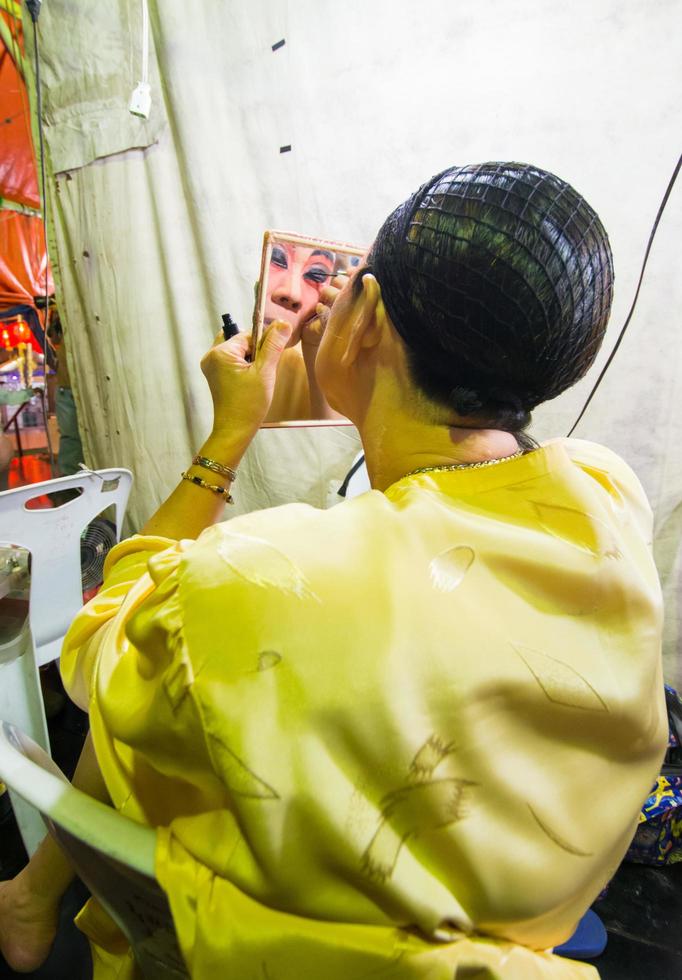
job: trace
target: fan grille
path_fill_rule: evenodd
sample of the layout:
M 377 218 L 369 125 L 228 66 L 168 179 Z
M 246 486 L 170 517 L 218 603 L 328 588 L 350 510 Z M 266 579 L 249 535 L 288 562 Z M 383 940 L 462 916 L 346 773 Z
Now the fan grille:
M 103 580 L 103 568 L 106 555 L 116 543 L 116 532 L 114 524 L 106 519 L 98 517 L 88 524 L 81 537 L 81 562 L 82 586 L 84 594 L 99 587 Z

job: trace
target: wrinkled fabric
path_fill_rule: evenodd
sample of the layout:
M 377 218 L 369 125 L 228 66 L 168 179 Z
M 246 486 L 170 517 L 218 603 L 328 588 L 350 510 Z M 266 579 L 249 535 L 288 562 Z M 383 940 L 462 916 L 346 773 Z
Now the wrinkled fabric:
M 584 381 L 534 413 L 533 434 L 539 441 L 570 429 L 619 334 L 634 294 L 652 222 L 679 153 L 677 119 L 680 63 L 677 4 L 579 0 L 566 4 L 492 0 L 474 7 L 446 0 L 397 5 L 390 0 L 347 6 L 310 0 L 222 3 L 206 0 L 150 0 L 152 110 L 148 121 L 130 115 L 127 105 L 141 68 L 141 0 L 92 3 L 54 0 L 42 4 L 39 25 L 48 170 L 48 192 L 61 318 L 73 343 L 69 361 L 88 466 L 125 466 L 136 474 L 126 518 L 135 531 L 169 494 L 212 425 L 211 398 L 196 367 L 228 311 L 245 328 L 250 321 L 264 229 L 281 228 L 369 245 L 391 209 L 436 170 L 504 154 L 546 167 L 572 182 L 602 216 L 613 246 L 616 270 L 615 306 L 602 356 Z M 680 179 L 658 228 L 634 320 L 578 431 L 581 436 L 612 446 L 633 465 L 654 507 L 656 560 L 666 599 L 666 679 L 682 690 L 682 328 L 682 278 L 679 274 Z M 294 454 L 299 445 L 320 472 L 327 432 L 309 431 L 260 444 L 258 483 L 241 471 L 234 495 L 244 510 L 301 500 L 317 506 L 318 487 Z M 285 486 L 279 465 L 280 443 L 291 461 Z M 270 472 L 277 469 L 275 493 L 270 492 Z
M 31 208 L 40 208 L 40 203 L 30 121 L 29 97 L 23 75 L 26 61 L 24 37 L 19 5 L 15 4 L 13 10 L 8 10 L 6 4 L 0 9 L 1 31 L 0 46 L 0 203 L 3 199 Z
M 61 668 L 69 694 L 89 709 L 95 747 L 113 802 L 122 813 L 158 828 L 157 877 L 168 895 L 183 955 L 194 978 L 393 978 L 595 978 L 594 968 L 555 957 L 546 950 L 565 941 L 618 865 L 633 835 L 639 811 L 659 768 L 668 735 L 661 674 L 661 595 L 650 551 L 651 513 L 638 481 L 619 458 L 598 446 L 557 442 L 499 466 L 415 475 L 326 511 L 292 504 L 210 527 L 194 542 L 135 536 L 109 553 L 104 590 L 77 617 L 65 641 Z
M 46 257 L 42 220 L 36 216 L 22 214 L 9 210 L 0 210 L 0 310 L 5 310 L 17 305 L 28 305 L 34 308 L 34 297 L 45 293 L 46 285 L 45 271 Z M 48 270 L 47 289 L 50 295 L 54 290 L 51 270 Z

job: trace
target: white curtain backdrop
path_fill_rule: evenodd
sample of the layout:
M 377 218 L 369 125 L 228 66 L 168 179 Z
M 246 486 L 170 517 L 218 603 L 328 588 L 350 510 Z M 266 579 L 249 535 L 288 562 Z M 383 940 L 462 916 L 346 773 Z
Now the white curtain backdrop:
M 570 180 L 599 212 L 611 236 L 616 266 L 616 300 L 607 344 L 590 378 L 536 414 L 534 435 L 543 438 L 567 432 L 629 308 L 652 220 L 679 153 L 679 4 L 673 0 L 576 0 L 569 4 L 536 0 L 425 0 L 421 3 L 259 0 L 150 0 L 152 104 L 148 123 L 129 115 L 126 102 L 140 76 L 142 0 L 45 0 L 39 22 L 53 243 L 60 302 L 70 344 L 70 363 L 89 465 L 129 465 L 136 479 L 129 516 L 134 529 L 170 491 L 210 423 L 209 400 L 197 364 L 227 310 L 244 326 L 249 319 L 263 228 L 275 226 L 368 244 L 387 212 L 430 175 L 452 163 L 512 159 L 534 162 Z M 621 351 L 577 434 L 612 446 L 636 469 L 656 512 L 656 555 L 666 595 L 666 669 L 669 680 L 682 685 L 680 587 L 682 575 L 682 339 L 678 266 L 682 185 L 675 190 L 661 224 L 637 311 Z M 237 483 L 238 511 L 291 498 L 327 504 L 358 444 L 349 429 L 261 433 Z

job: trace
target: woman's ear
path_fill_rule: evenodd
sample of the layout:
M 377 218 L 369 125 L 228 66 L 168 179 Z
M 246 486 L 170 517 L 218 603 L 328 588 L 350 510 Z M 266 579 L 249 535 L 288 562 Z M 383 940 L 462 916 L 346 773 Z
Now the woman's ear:
M 362 291 L 354 303 L 348 343 L 341 360 L 342 364 L 349 366 L 356 360 L 361 350 L 373 347 L 379 343 L 387 319 L 381 293 L 380 285 L 373 274 L 367 272 L 362 278 Z

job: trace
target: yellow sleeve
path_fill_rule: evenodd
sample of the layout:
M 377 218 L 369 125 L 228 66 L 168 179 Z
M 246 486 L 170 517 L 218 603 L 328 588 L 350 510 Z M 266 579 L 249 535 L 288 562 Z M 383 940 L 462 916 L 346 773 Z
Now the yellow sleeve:
M 176 541 L 167 538 L 136 535 L 114 547 L 107 557 L 104 568 L 104 582 L 101 590 L 76 616 L 65 637 L 60 660 L 61 675 L 67 692 L 73 701 L 84 710 L 88 710 L 94 668 L 102 641 L 121 609 L 132 588 L 146 576 L 150 557 L 178 545 Z
M 195 671 L 185 640 L 185 609 L 181 593 L 187 552 L 195 547 L 196 542 L 139 537 L 123 544 L 110 561 L 103 591 L 79 614 L 65 641 L 62 670 L 69 694 L 89 709 L 91 731 L 98 762 L 114 806 L 133 819 L 155 826 L 166 823 L 174 816 L 223 805 L 226 792 L 214 775 L 202 732 L 202 723 L 191 693 Z

